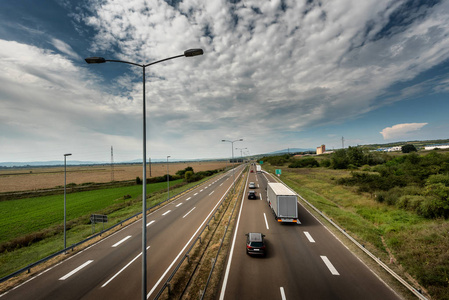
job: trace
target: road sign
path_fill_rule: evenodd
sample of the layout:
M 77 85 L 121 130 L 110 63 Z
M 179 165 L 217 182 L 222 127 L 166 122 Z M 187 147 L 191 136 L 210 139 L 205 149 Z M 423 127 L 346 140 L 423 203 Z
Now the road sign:
M 263 161 L 258 162 L 261 164 L 263 164 Z
M 276 169 L 275 172 L 276 175 L 281 175 L 281 169 Z
M 108 222 L 108 218 L 107 215 L 91 214 L 91 223 L 106 223 Z
M 91 218 L 90 218 L 92 226 L 92 235 L 95 231 L 95 224 L 98 223 L 102 223 L 102 230 L 104 230 L 104 223 L 107 223 L 108 221 L 107 215 L 91 214 Z

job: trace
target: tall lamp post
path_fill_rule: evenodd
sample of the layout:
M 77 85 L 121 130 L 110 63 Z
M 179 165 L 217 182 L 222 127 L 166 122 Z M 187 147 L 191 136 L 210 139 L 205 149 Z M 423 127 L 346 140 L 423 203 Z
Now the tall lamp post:
M 169 196 L 169 167 L 168 162 L 169 164 L 168 159 L 172 156 L 167 156 L 167 193 L 168 197 L 167 199 L 168 201 L 170 197 Z
M 70 153 L 66 153 L 68 154 L 64 154 L 64 251 L 66 248 L 66 157 L 73 155 Z
M 222 142 L 229 142 L 231 143 L 232 155 L 232 161 L 234 158 L 234 148 L 233 143 L 239 141 L 243 141 L 243 139 L 239 139 L 237 140 L 222 140 Z M 233 187 L 233 192 L 235 195 L 235 171 L 233 167 L 233 182 L 234 180 Z
M 145 71 L 146 67 L 165 61 L 181 57 L 191 57 L 204 54 L 202 49 L 191 49 L 184 51 L 184 54 L 183 54 L 167 58 L 147 64 L 140 64 L 132 62 L 117 60 L 112 60 L 106 59 L 102 57 L 89 57 L 84 60 L 89 64 L 95 64 L 109 62 L 115 62 L 128 64 L 136 66 L 141 67 L 143 72 L 143 142 L 143 180 L 142 203 L 142 299 L 145 300 L 147 296 L 147 272 L 146 267 L 147 263 L 146 258 L 146 111 L 145 88 Z
M 242 155 L 243 150 L 248 149 L 246 148 L 235 148 L 236 150 L 240 150 L 241 154 L 241 158 L 243 162 L 243 153 Z

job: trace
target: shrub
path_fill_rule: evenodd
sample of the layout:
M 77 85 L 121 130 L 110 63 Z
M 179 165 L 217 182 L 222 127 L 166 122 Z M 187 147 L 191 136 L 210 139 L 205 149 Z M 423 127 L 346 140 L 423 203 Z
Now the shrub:
M 327 168 L 331 166 L 331 160 L 329 159 L 323 159 L 322 161 L 321 159 L 320 165 L 321 167 L 325 167 Z
M 297 160 L 292 163 L 287 167 L 292 168 L 296 168 L 313 167 L 318 167 L 319 165 L 318 161 L 314 158 L 310 157 L 302 159 L 298 160 Z

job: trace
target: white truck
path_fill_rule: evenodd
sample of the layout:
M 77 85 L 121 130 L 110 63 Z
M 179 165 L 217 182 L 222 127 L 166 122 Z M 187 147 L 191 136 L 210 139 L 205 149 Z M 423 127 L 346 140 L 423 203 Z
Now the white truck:
M 261 172 L 261 166 L 260 165 L 256 165 L 256 172 L 259 173 Z
M 267 201 L 269 205 L 272 209 L 278 222 L 301 223 L 298 218 L 298 212 L 297 195 L 294 193 L 283 184 L 281 183 L 268 183 L 267 192 Z

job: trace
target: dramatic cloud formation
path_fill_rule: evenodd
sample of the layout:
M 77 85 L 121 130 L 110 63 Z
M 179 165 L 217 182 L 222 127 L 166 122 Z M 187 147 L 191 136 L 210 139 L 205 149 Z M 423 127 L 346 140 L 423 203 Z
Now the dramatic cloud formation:
M 60 156 L 65 151 L 84 156 L 84 160 L 107 160 L 110 146 L 115 145 L 117 161 L 140 158 L 142 101 L 142 70 L 137 67 L 114 63 L 88 65 L 81 59 L 90 55 L 141 63 L 147 63 L 182 53 L 188 48 L 204 48 L 204 56 L 172 60 L 146 68 L 146 94 L 147 98 L 149 157 L 197 158 L 230 156 L 229 147 L 220 140 L 245 138 L 241 146 L 249 148 L 251 154 L 268 152 L 289 147 L 312 148 L 344 135 L 348 142 L 375 143 L 381 129 L 397 121 L 398 114 L 408 111 L 398 109 L 387 118 L 379 117 L 376 126 L 365 125 L 365 116 L 386 107 L 400 106 L 403 101 L 429 94 L 447 94 L 449 77 L 444 70 L 449 57 L 449 2 L 445 1 L 349 0 L 319 1 L 237 1 L 87 0 L 82 2 L 59 1 L 58 19 L 40 19 L 34 13 L 39 7 L 29 8 L 26 19 L 0 12 L 0 124 L 1 128 L 0 143 L 8 146 L 0 151 L 0 160 L 23 160 L 33 153 L 33 159 L 49 159 Z M 384 138 L 395 139 L 386 127 Z M 43 6 L 40 15 L 50 11 Z M 8 5 L 13 7 L 16 2 L 8 0 Z M 27 20 L 17 26 L 17 19 Z
M 398 139 L 411 137 L 414 132 L 418 131 L 423 127 L 429 123 L 406 123 L 404 124 L 398 124 L 391 127 L 384 128 L 381 132 L 380 132 L 385 140 Z

